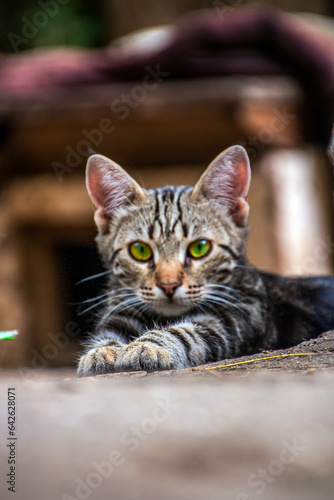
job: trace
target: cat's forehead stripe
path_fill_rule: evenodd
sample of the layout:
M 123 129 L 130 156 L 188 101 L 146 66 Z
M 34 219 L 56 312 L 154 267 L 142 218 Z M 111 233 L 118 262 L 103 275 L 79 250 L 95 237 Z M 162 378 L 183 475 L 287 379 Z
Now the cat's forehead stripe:
M 152 192 L 154 192 L 155 202 L 155 213 L 153 226 L 152 235 L 153 236 L 154 229 L 154 225 L 158 224 L 160 227 L 161 233 L 163 229 L 161 221 L 160 212 L 159 189 L 156 189 Z M 150 234 L 150 229 L 149 232 Z
M 155 201 L 155 208 L 154 225 L 159 225 L 160 229 L 160 234 L 174 233 L 177 224 L 180 223 L 185 237 L 188 233 L 188 226 L 183 220 L 183 214 L 181 201 L 182 195 L 192 187 L 188 186 L 164 186 L 153 190 Z M 153 239 L 154 226 L 150 225 L 148 229 L 149 238 Z

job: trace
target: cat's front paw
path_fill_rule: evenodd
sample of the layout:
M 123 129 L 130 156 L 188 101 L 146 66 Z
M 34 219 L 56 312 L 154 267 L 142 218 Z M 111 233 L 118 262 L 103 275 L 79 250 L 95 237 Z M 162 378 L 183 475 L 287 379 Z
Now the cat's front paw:
M 125 346 L 118 352 L 116 362 L 114 367 L 116 371 L 143 371 L 166 370 L 174 368 L 171 359 L 171 358 L 167 350 L 149 341 L 135 341 Z
M 87 353 L 81 356 L 78 366 L 77 372 L 80 376 L 100 374 L 107 373 L 114 371 L 114 367 L 117 356 L 118 351 L 115 347 L 109 346 L 103 346 L 90 349 Z

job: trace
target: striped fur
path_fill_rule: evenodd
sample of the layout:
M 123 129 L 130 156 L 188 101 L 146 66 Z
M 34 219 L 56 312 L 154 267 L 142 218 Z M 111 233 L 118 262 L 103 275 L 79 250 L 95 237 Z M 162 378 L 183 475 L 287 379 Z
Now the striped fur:
M 334 284 L 331 278 L 295 280 L 266 274 L 248 264 L 245 254 L 245 244 L 248 231 L 247 221 L 248 207 L 246 198 L 249 182 L 248 158 L 242 147 L 234 147 L 221 154 L 209 167 L 194 188 L 187 186 L 166 186 L 148 191 L 141 189 L 118 165 L 99 155 L 91 157 L 88 164 L 87 185 L 95 210 L 95 219 L 99 229 L 97 241 L 102 258 L 109 273 L 109 283 L 106 292 L 92 305 L 104 304 L 103 313 L 79 363 L 78 374 L 83 375 L 115 371 L 156 370 L 189 367 L 281 346 L 293 345 L 333 327 Z M 140 240 L 150 244 L 154 257 L 148 262 L 137 262 L 129 254 L 129 243 Z M 211 250 L 204 258 L 192 259 L 187 253 L 190 243 L 200 239 L 210 240 L 212 246 Z M 169 297 L 159 283 L 177 283 L 176 291 Z

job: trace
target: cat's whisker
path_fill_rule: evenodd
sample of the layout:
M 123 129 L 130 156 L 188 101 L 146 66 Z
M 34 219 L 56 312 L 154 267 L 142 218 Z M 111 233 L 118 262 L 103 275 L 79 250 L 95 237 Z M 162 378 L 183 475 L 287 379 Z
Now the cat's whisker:
M 240 303 L 242 302 L 237 298 L 225 293 L 226 294 L 220 294 L 212 292 L 208 291 L 205 296 L 207 297 L 208 296 L 214 298 L 215 298 L 218 300 L 222 300 L 227 301 L 237 307 L 239 302 Z
M 131 320 L 135 314 L 137 314 L 141 315 L 146 312 L 149 308 L 150 307 L 149 304 L 145 303 L 144 303 L 134 311 L 131 317 Z
M 108 295 L 107 294 L 111 296 L 114 294 L 120 295 L 118 294 L 125 292 L 123 291 L 129 292 L 133 292 L 133 290 L 129 287 L 122 287 L 112 290 L 108 290 L 104 295 Z M 101 295 L 99 296 L 95 297 L 98 298 L 103 295 Z M 87 301 L 91 300 L 92 299 L 87 299 Z M 83 302 L 85 302 L 84 300 Z
M 199 304 L 196 306 L 199 310 L 205 314 L 207 314 L 207 312 L 204 306 L 206 304 L 202 303 L 204 304 Z M 214 311 L 215 314 L 216 312 L 216 310 L 209 304 L 207 304 L 210 309 Z
M 244 300 L 245 297 L 250 298 L 247 294 L 229 287 L 217 288 L 217 287 L 213 285 L 212 288 L 211 287 L 211 285 L 207 287 L 207 290 L 211 293 L 215 291 L 218 296 L 226 297 L 226 296 L 231 298 L 238 302 L 239 302 L 243 303 L 245 299 Z M 210 292 L 210 288 L 212 291 Z
M 147 309 L 149 306 L 150 305 L 144 302 L 139 301 L 139 305 L 140 304 L 138 308 L 137 308 L 135 312 L 140 312 L 144 309 Z
M 213 287 L 216 288 L 225 289 L 238 293 L 245 295 L 247 295 L 246 293 L 241 291 L 241 290 L 231 287 L 227 285 L 224 285 L 216 283 L 209 283 L 205 286 L 209 287 Z
M 243 304 L 244 302 L 237 297 L 236 297 L 233 295 L 226 292 L 220 293 L 217 290 L 217 293 L 215 293 L 214 294 L 215 290 L 213 291 L 207 291 L 207 294 L 211 295 L 215 297 L 221 298 L 226 300 L 230 300 L 233 304 L 237 304 L 238 303 Z
M 97 300 L 110 295 L 110 292 L 106 292 L 106 293 L 100 295 L 89 299 L 87 299 L 78 303 L 68 303 L 71 305 L 77 305 L 89 303 L 96 301 L 98 301 Z
M 111 296 L 113 294 L 120 294 L 118 293 L 123 292 L 125 291 L 133 293 L 133 288 L 132 288 L 128 286 L 124 287 L 121 287 L 111 290 L 110 291 Z
M 218 288 L 222 289 L 227 290 L 236 294 L 237 295 L 241 295 L 247 297 L 249 297 L 250 296 L 246 293 L 242 291 L 228 286 L 229 285 L 213 284 L 210 283 L 206 286 L 209 288 Z
M 207 298 L 204 298 L 200 303 L 200 304 L 195 307 L 200 307 L 200 306 L 204 307 L 205 310 L 205 307 L 209 307 L 210 309 L 216 313 L 217 312 L 213 305 L 212 304 L 208 302 Z M 205 312 L 207 312 L 206 309 Z
M 128 300 L 133 299 L 134 299 L 133 294 L 129 293 L 122 296 L 123 295 L 118 295 L 117 298 L 122 300 L 109 301 L 109 306 L 111 307 L 116 306 L 114 307 L 121 305 L 119 304 L 123 304 L 127 303 Z M 108 300 L 106 300 L 106 303 L 108 303 Z
M 128 299 L 128 301 L 117 304 L 114 308 L 110 309 L 105 309 L 105 311 L 103 317 L 105 320 L 110 319 L 110 317 L 115 316 L 117 312 L 117 314 L 125 312 L 128 310 L 132 309 L 134 311 L 133 316 L 136 312 L 136 308 L 135 310 L 134 306 L 141 302 L 136 298 L 133 298 L 133 300 Z
M 78 313 L 78 316 L 80 316 L 87 313 L 89 311 L 107 302 L 108 298 L 106 300 L 105 298 L 99 302 L 96 303 L 87 308 L 82 311 Z
M 108 316 L 113 315 L 114 315 L 116 311 L 124 311 L 137 304 L 141 304 L 141 302 L 139 298 L 135 296 L 134 296 L 124 301 L 126 302 L 122 302 L 117 305 L 112 309 L 107 311 L 106 312 Z
M 79 313 L 78 315 L 82 315 L 86 313 L 94 308 L 106 303 L 110 300 L 110 294 L 108 293 L 106 297 L 102 298 L 104 299 L 92 305 Z M 117 298 L 120 298 L 131 297 L 132 294 L 133 296 L 133 292 L 123 293 L 121 292 L 117 294 Z
M 236 300 L 236 301 L 229 300 L 229 299 L 233 299 L 235 300 L 235 297 L 231 297 L 230 295 L 227 296 L 217 295 L 213 293 L 207 293 L 205 298 L 209 298 L 218 303 L 219 302 L 223 304 L 227 304 L 239 310 L 240 309 L 238 303 L 242 304 L 241 303 L 241 301 L 237 299 Z
M 234 306 L 234 307 L 230 304 L 226 302 L 222 303 L 220 303 L 215 300 L 208 298 L 203 303 L 204 305 L 210 309 L 215 313 L 215 315 L 219 314 L 219 310 L 218 307 L 227 309 L 230 313 L 235 313 L 236 311 L 240 312 L 238 308 Z
M 74 284 L 77 285 L 78 285 L 87 281 L 101 277 L 111 273 L 112 271 L 110 270 L 109 270 L 93 275 L 87 277 L 82 279 L 76 283 Z
M 98 296 L 76 303 L 70 303 L 70 305 L 79 305 L 93 302 L 98 300 L 104 297 L 112 298 L 112 295 L 117 295 L 117 297 L 126 297 L 134 293 L 133 292 L 133 291 L 129 289 L 125 291 L 125 287 L 123 291 L 122 290 L 122 289 L 107 292 Z
M 218 303 L 223 304 L 230 307 L 234 308 L 241 312 L 244 309 L 242 309 L 235 303 L 230 301 L 226 298 L 220 297 L 222 296 L 216 296 L 218 295 L 208 293 L 206 297 L 206 300 L 209 300 L 214 303 Z
M 205 303 L 207 305 L 209 303 L 216 305 L 214 306 L 223 305 L 229 309 L 235 310 L 235 309 L 239 310 L 239 309 L 236 305 L 224 300 L 218 300 L 215 298 L 211 297 L 207 297 L 203 303 Z

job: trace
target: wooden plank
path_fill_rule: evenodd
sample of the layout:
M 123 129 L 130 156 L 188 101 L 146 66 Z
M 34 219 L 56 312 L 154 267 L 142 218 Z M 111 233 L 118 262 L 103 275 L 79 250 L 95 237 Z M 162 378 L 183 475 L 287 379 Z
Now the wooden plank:
M 130 84 L 83 88 L 76 93 L 54 91 L 41 95 L 38 104 L 28 99 L 15 102 L 7 110 L 12 120 L 12 134 L 4 153 L 8 159 L 7 168 L 22 172 L 44 170 L 51 170 L 54 161 L 66 164 L 68 148 L 75 151 L 78 159 L 74 168 L 81 170 L 86 156 L 87 143 L 94 149 L 119 161 L 136 164 L 160 164 L 205 162 L 233 143 L 243 142 L 251 148 L 252 137 L 263 142 L 264 146 L 288 146 L 300 142 L 299 119 L 300 90 L 292 80 L 281 78 L 228 78 L 199 79 L 188 81 L 167 81 L 148 93 L 143 101 L 132 100 L 133 105 L 124 116 L 110 106 L 124 95 L 135 95 L 135 88 L 142 88 L 140 81 Z M 277 127 L 277 113 L 285 111 L 297 118 Z M 107 119 L 115 128 L 110 132 L 101 132 Z M 268 144 L 265 133 L 268 128 L 271 136 Z M 95 140 L 90 137 L 95 130 Z

